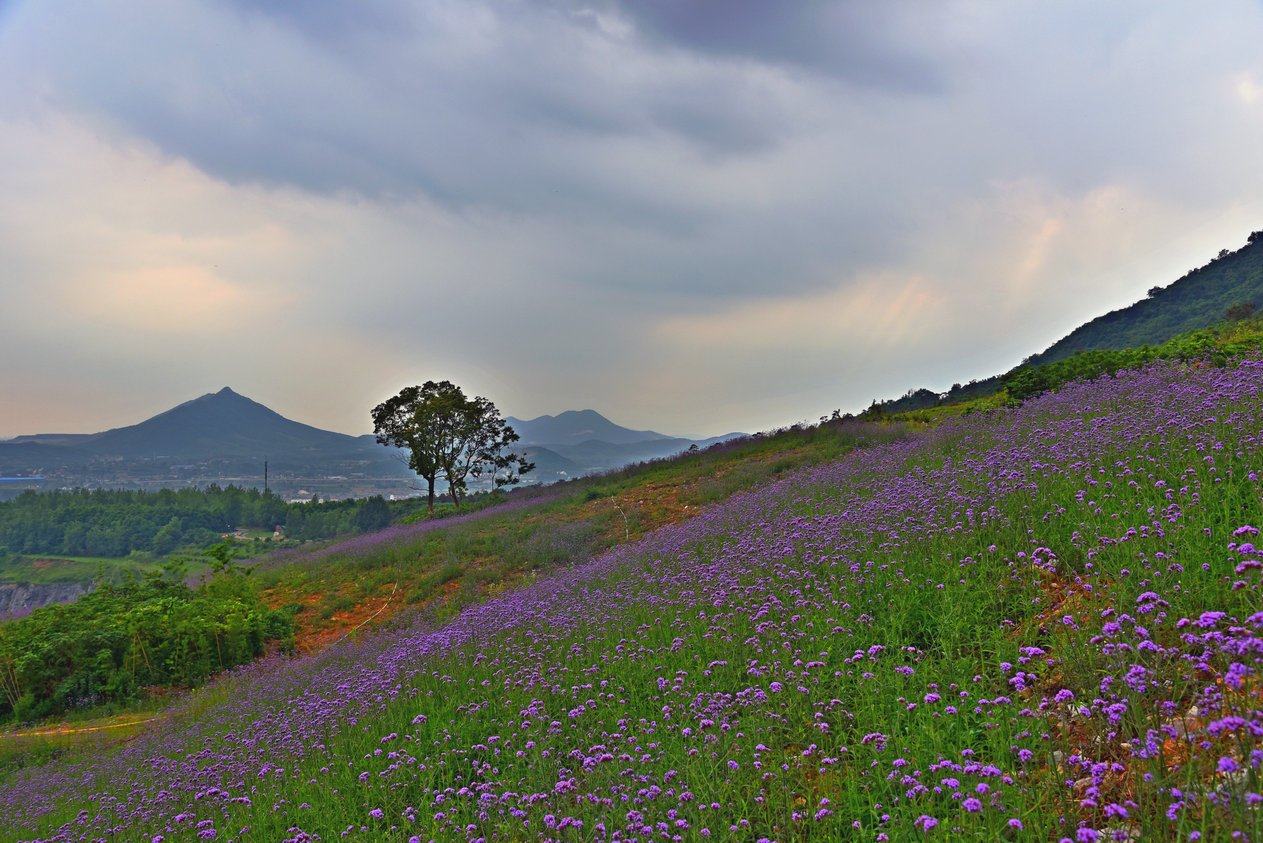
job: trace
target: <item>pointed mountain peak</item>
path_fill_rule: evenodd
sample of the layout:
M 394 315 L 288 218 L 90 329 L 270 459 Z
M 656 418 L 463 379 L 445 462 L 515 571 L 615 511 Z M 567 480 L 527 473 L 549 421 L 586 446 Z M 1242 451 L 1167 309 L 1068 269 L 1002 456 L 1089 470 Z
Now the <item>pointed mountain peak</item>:
M 217 392 L 204 394 L 201 398 L 206 399 L 223 400 L 252 401 L 240 393 L 236 392 L 229 387 L 225 386 Z
M 251 399 L 226 386 L 215 392 L 208 392 L 174 407 L 172 411 L 184 409 L 206 409 L 216 407 L 226 408 L 230 407 L 255 405 L 264 407 Z
M 344 448 L 355 438 L 292 421 L 260 403 L 225 387 L 217 392 L 203 394 L 135 425 L 103 432 L 91 437 L 94 450 L 105 453 L 174 456 L 191 459 L 309 450 L 331 447 Z

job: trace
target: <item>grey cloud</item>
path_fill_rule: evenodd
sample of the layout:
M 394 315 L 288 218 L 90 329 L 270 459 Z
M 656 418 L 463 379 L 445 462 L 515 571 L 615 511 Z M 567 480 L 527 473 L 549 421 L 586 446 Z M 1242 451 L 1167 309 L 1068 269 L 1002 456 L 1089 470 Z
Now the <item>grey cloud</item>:
M 285 185 L 331 194 L 346 192 L 374 199 L 422 195 L 461 210 L 482 205 L 520 212 L 623 216 L 631 225 L 680 211 L 650 192 L 623 193 L 586 178 L 609 144 L 651 142 L 661 135 L 716 155 L 754 153 L 775 146 L 790 115 L 767 86 L 699 65 L 663 69 L 657 60 L 529 5 L 495 4 L 424 5 L 412 8 L 379 1 L 352 15 L 345 4 L 243 4 L 202 8 L 196 30 L 179 32 L 185 55 L 174 56 L 167 45 L 176 34 L 162 20 L 137 22 L 150 36 L 142 43 L 106 38 L 95 43 L 90 61 L 67 57 L 56 64 L 63 97 L 227 181 Z M 100 29 L 125 28 L 127 21 L 97 20 Z M 471 18 L 472 35 L 452 15 Z
M 225 7 L 233 9 L 245 19 L 260 18 L 270 19 L 281 25 L 301 32 L 314 42 L 347 48 L 382 38 L 403 38 L 415 34 L 417 21 L 409 12 L 409 7 L 394 0 L 359 0 L 351 4 L 340 0 L 303 0 L 299 2 L 259 2 L 255 0 L 219 0 Z
M 807 69 L 859 85 L 918 94 L 942 94 L 949 85 L 948 67 L 934 54 L 934 36 L 942 34 L 937 24 L 946 12 L 942 5 L 847 0 L 780 3 L 766 0 L 616 0 L 616 7 L 651 39 L 687 50 Z
M 1263 85 L 1258 4 L 1241 3 L 1218 13 L 1139 2 L 1057 4 L 689 2 L 589 0 L 372 0 L 368 3 L 129 0 L 114 7 L 88 3 L 71 20 L 52 4 L 24 3 L 0 26 L 0 127 L 33 126 L 25 137 L 54 138 L 71 125 L 83 139 L 0 167 L 0 222 L 25 220 L 42 207 L 41 226 L 0 225 L 0 250 L 14 286 L 42 296 L 50 279 L 100 279 L 102 241 L 126 243 L 112 269 L 124 274 L 159 242 L 184 266 L 236 256 L 234 280 L 253 293 L 274 282 L 293 292 L 276 327 L 286 337 L 276 359 L 238 367 L 263 384 L 341 366 L 349 382 L 387 358 L 410 378 L 504 371 L 519 416 L 583 405 L 668 414 L 700 392 L 676 371 L 705 382 L 712 400 L 793 419 L 942 381 L 1002 369 L 1034 350 L 1046 333 L 1091 317 L 1105 294 L 1120 302 L 1158 282 L 1167 260 L 1144 263 L 1143 279 L 1116 262 L 1148 240 L 1162 240 L 1263 196 L 1257 139 L 1263 131 L 1263 103 L 1240 100 L 1236 85 Z M 763 307 L 866 288 L 875 302 L 912 279 L 929 293 L 937 335 L 900 338 L 898 348 L 879 347 L 880 336 L 784 337 L 784 349 L 723 336 L 726 313 L 757 313 L 739 331 L 751 334 Z M 717 326 L 712 348 L 688 347 L 684 364 L 651 338 L 668 317 Z M 115 220 L 116 203 L 135 204 L 156 189 L 165 198 L 144 218 Z M 239 364 L 202 346 L 189 372 Z M 42 161 L 56 194 L 23 171 L 27 159 Z M 1232 219 L 1233 230 L 1207 256 L 1261 226 Z M 241 349 L 250 338 L 225 325 L 223 343 Z M 21 356 L 15 337 L 0 330 L 2 353 Z M 244 380 L 227 374 L 209 380 L 249 390 Z M 0 144 L 41 145 L 4 131 Z M 95 339 L 115 353 L 117 332 Z

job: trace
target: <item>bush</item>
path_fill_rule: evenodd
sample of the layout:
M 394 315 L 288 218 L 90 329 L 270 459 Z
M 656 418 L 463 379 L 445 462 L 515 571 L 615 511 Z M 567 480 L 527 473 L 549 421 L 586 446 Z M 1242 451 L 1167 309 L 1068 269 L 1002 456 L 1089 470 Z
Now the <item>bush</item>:
M 293 645 L 291 614 L 267 609 L 242 571 L 230 569 L 194 590 L 177 580 L 157 575 L 116 585 L 102 584 L 75 603 L 45 607 L 0 626 L 0 720 L 26 721 L 104 704 L 134 702 L 146 687 L 191 687 L 206 681 L 212 675 L 261 655 L 271 641 L 287 648 Z

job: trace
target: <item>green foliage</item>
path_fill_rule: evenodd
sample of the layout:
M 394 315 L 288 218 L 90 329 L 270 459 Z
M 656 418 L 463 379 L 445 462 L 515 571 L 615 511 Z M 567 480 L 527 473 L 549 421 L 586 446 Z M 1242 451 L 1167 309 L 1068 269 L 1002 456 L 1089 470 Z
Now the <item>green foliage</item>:
M 376 440 L 381 444 L 404 449 L 409 452 L 409 467 L 427 482 L 429 509 L 433 511 L 436 479 L 441 475 L 445 478 L 452 501 L 458 506 L 466 492 L 468 478 L 489 475 L 495 488 L 518 483 L 521 476 L 535 467 L 523 457 L 507 450 L 520 437 L 501 417 L 495 405 L 484 397 L 467 398 L 460 387 L 448 381 L 428 381 L 423 385 L 406 387 L 396 395 L 375 407 L 371 412 Z
M 182 562 L 171 562 L 160 571 L 119 585 L 103 583 L 75 603 L 44 607 L 23 618 L 0 625 L 0 721 L 28 721 L 77 709 L 133 703 L 150 687 L 192 687 L 223 670 L 249 661 L 263 653 L 269 641 L 288 647 L 293 637 L 290 615 L 267 609 L 247 576 L 224 558 L 221 572 L 195 590 L 184 584 Z
M 391 523 L 391 514 L 389 506 L 381 496 L 377 495 L 364 500 L 357 510 L 353 519 L 353 525 L 358 532 L 370 532 L 383 529 Z
M 152 492 L 113 490 L 79 490 L 42 493 L 28 491 L 0 506 L 0 564 L 16 554 L 79 557 L 123 558 L 137 553 L 164 556 L 182 548 L 203 547 L 245 524 L 269 529 L 282 524 L 287 538 L 302 540 L 322 539 L 358 531 L 369 531 L 387 526 L 392 519 L 390 506 L 380 497 L 319 503 L 286 503 L 274 494 L 244 488 L 211 486 L 207 489 L 163 490 Z
M 1211 327 L 1223 319 L 1230 308 L 1235 308 L 1233 319 L 1247 314 L 1245 308 L 1263 306 L 1263 239 L 1254 231 L 1247 240 L 1247 245 L 1235 251 L 1222 250 L 1218 257 L 1201 267 L 1191 270 L 1169 286 L 1150 288 L 1148 298 L 1122 309 L 1106 314 L 1083 325 L 1039 355 L 1035 355 L 1029 362 L 1038 365 L 1066 358 L 1082 351 L 1135 348 L 1150 345 L 1160 345 L 1181 334 Z
M 983 401 L 999 392 L 1002 387 L 1002 376 L 994 376 L 981 380 L 972 380 L 964 384 L 956 383 L 947 392 L 940 394 L 924 388 L 909 390 L 903 397 L 886 401 L 874 400 L 871 406 L 859 415 L 861 419 L 874 420 L 898 415 L 902 417 L 911 412 L 930 410 L 972 402 Z
M 1121 349 L 1099 349 L 1077 353 L 1069 357 L 1040 365 L 1023 365 L 1004 376 L 1004 387 L 1011 400 L 1020 401 L 1057 388 L 1072 381 L 1090 379 L 1122 370 L 1136 368 L 1155 359 L 1195 360 L 1205 358 L 1219 364 L 1263 343 L 1263 322 L 1243 317 L 1230 324 L 1185 333 L 1157 346 Z

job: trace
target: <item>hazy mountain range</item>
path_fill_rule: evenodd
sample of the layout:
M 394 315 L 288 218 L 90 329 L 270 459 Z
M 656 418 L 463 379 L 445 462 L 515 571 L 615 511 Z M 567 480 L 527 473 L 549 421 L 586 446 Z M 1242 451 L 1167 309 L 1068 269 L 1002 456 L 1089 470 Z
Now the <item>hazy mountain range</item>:
M 297 477 L 309 481 L 330 477 L 346 480 L 398 480 L 412 476 L 397 451 L 377 444 L 372 435 L 354 436 L 328 431 L 285 418 L 274 411 L 226 387 L 184 403 L 137 424 L 93 434 L 41 434 L 21 436 L 0 443 L 0 476 L 42 476 L 61 485 L 174 485 L 262 479 L 265 459 L 273 478 Z M 701 440 L 633 430 L 615 424 L 591 409 L 526 420 L 508 419 L 521 438 L 521 446 L 538 468 L 529 478 L 536 483 L 577 476 L 684 451 L 692 445 L 705 446 L 738 434 Z
M 684 437 L 672 437 L 652 431 L 632 430 L 613 423 L 594 410 L 567 411 L 555 416 L 544 415 L 527 421 L 509 417 L 507 421 L 521 437 L 520 444 L 537 467 L 536 472 L 540 477 L 572 477 L 678 453 L 695 444 L 700 448 L 742 435 L 737 433 L 697 440 Z

